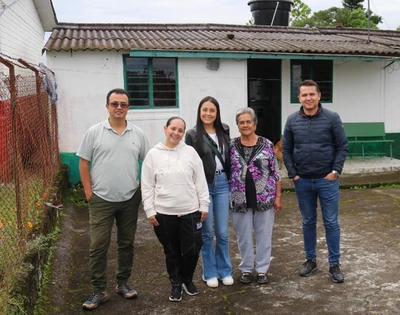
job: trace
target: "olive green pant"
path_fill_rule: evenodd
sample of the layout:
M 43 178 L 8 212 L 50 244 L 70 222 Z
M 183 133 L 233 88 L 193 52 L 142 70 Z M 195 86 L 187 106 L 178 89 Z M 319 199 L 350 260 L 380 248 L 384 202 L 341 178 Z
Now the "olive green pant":
M 133 262 L 133 246 L 134 238 L 137 226 L 138 210 L 141 199 L 141 193 L 139 188 L 130 200 L 119 202 L 110 202 L 103 199 L 94 194 L 89 198 L 90 224 L 90 235 L 91 239 L 90 252 L 90 258 L 91 280 L 94 293 L 106 291 L 107 283 L 106 271 L 107 267 L 107 253 L 110 245 L 112 228 L 115 220 L 117 229 L 118 261 L 118 265 L 116 273 L 116 280 L 118 284 L 127 283 L 130 276 Z

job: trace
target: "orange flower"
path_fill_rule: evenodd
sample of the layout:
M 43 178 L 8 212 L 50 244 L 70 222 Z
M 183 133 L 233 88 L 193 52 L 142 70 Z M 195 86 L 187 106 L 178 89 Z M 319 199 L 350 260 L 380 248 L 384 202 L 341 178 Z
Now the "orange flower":
M 33 227 L 33 223 L 31 222 L 26 223 L 28 224 L 28 227 L 32 229 Z
M 45 191 L 42 195 L 42 198 L 46 199 L 48 196 L 48 195 Z
M 38 207 L 42 206 L 41 205 L 41 203 L 39 201 L 34 204 Z
M 0 228 L 2 228 L 4 224 L 3 225 L 2 221 L 0 221 Z

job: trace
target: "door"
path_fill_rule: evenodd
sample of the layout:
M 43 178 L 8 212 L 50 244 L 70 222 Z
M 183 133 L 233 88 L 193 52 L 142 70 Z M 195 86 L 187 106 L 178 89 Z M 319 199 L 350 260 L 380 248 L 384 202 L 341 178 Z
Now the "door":
M 258 119 L 258 123 L 256 133 L 261 136 L 266 137 L 274 143 L 278 142 L 281 137 L 281 60 L 252 59 L 248 61 L 248 106 L 254 110 Z

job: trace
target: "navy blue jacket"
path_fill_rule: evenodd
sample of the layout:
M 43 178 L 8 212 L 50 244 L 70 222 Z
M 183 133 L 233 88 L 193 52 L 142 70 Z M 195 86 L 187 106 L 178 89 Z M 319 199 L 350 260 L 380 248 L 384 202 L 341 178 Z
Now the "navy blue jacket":
M 284 130 L 282 148 L 284 162 L 287 169 L 289 178 L 293 178 L 297 175 L 304 178 L 322 178 L 334 170 L 341 174 L 348 151 L 348 143 L 341 119 L 338 114 L 323 107 L 319 103 L 319 109 L 316 114 L 310 116 L 305 114 L 302 107 L 299 111 L 292 114 L 288 117 Z

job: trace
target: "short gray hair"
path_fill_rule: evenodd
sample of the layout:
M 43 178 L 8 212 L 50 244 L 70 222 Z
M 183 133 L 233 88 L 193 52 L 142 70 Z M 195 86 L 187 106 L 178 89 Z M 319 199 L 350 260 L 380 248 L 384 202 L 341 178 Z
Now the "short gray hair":
M 250 114 L 254 123 L 257 124 L 258 122 L 258 120 L 254 110 L 253 109 L 249 107 L 239 109 L 236 113 L 236 123 L 238 126 L 238 119 L 240 115 L 245 114 Z

